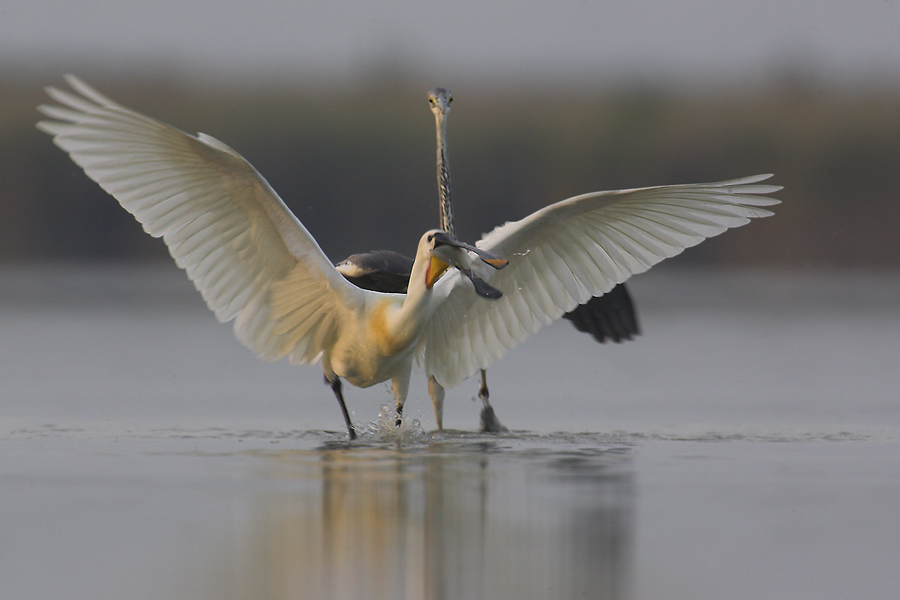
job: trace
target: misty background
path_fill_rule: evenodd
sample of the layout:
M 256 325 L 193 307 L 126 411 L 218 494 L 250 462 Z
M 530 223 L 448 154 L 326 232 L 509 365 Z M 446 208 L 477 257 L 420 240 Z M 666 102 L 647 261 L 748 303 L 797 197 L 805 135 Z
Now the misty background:
M 361 2 L 135 2 L 38 0 L 0 8 L 0 263 L 166 258 L 168 252 L 34 127 L 46 85 L 62 86 L 62 73 L 73 72 L 115 100 L 185 130 L 211 134 L 238 150 L 262 173 L 335 261 L 353 252 L 388 247 L 411 255 L 421 232 L 437 225 L 433 118 L 424 93 L 434 86 L 449 87 L 456 97 L 449 120 L 449 150 L 458 234 L 470 242 L 506 220 L 518 219 L 547 204 L 587 191 L 729 179 L 759 173 L 775 173 L 774 183 L 785 186 L 776 216 L 708 242 L 676 259 L 682 264 L 791 268 L 900 267 L 900 3 L 886 0 L 836 1 L 526 2 Z

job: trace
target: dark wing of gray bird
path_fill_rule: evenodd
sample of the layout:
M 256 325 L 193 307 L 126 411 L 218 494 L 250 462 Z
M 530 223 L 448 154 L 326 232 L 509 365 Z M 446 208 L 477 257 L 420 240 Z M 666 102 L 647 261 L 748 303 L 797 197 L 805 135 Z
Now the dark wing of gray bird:
M 571 321 L 578 331 L 591 334 L 597 342 L 604 343 L 609 339 L 616 343 L 632 339 L 632 336 L 640 334 L 637 314 L 630 295 L 625 284 L 619 284 L 602 296 L 594 297 L 586 303 L 578 306 L 570 312 L 563 315 L 565 319 Z

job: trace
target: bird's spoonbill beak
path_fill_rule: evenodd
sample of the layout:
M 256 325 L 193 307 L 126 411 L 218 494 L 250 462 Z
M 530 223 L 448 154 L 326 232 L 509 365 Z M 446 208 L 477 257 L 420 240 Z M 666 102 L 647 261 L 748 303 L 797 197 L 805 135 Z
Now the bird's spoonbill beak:
M 432 254 L 426 274 L 426 288 L 431 289 L 437 280 L 452 266 L 436 255 Z

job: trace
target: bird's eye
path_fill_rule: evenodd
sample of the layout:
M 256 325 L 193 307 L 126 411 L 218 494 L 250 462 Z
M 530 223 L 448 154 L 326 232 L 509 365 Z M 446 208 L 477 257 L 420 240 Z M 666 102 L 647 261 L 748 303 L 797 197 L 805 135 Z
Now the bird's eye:
M 430 104 L 434 105 L 435 103 L 435 98 L 431 97 L 428 98 Z
M 448 101 L 448 105 L 449 104 L 453 102 L 453 98 L 454 97 L 450 96 L 447 101 Z

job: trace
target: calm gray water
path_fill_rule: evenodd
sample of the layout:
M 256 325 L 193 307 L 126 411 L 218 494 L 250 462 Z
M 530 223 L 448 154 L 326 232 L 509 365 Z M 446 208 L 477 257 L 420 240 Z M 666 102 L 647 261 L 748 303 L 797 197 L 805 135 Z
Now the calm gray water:
M 447 599 L 600 598 L 623 599 L 894 598 L 900 586 L 900 364 L 900 273 L 689 272 L 661 268 L 632 281 L 645 335 L 627 345 L 599 346 L 561 322 L 529 340 L 490 371 L 493 403 L 510 434 L 478 434 L 477 384 L 470 380 L 448 393 L 445 433 L 436 433 L 422 376 L 412 388 L 406 412 L 413 419 L 400 434 L 380 425 L 379 408 L 391 400 L 386 386 L 346 392 L 355 421 L 369 430 L 358 443 L 346 444 L 340 414 L 318 368 L 259 362 L 235 341 L 229 327 L 217 324 L 175 268 L 62 266 L 0 269 L 0 598 L 132 599 L 191 598 L 432 598 Z

